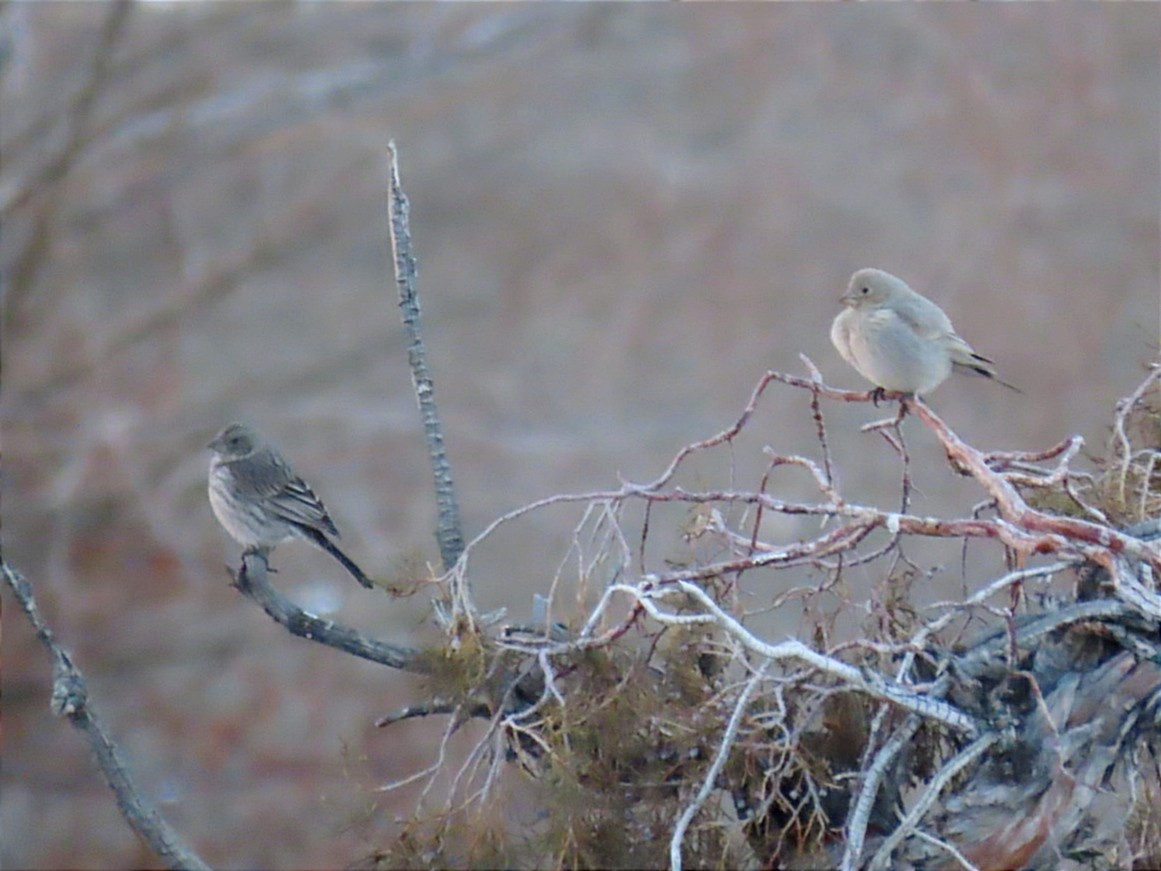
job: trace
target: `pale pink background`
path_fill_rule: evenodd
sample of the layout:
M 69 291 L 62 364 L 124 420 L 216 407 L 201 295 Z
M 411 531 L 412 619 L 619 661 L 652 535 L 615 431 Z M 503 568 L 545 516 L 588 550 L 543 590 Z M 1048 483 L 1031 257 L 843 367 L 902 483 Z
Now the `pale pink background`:
M 220 425 L 242 416 L 276 439 L 329 504 L 351 553 L 373 574 L 392 575 L 407 554 L 434 560 L 434 503 L 392 284 L 384 200 L 385 143 L 397 140 L 412 216 L 428 346 L 469 537 L 500 513 L 546 495 L 654 478 L 680 446 L 728 426 L 767 367 L 799 372 L 806 352 L 837 386 L 862 386 L 829 345 L 826 332 L 849 272 L 870 264 L 896 272 L 944 306 L 962 333 L 1026 391 L 1020 398 L 979 380 L 948 382 L 931 401 L 964 436 L 990 448 L 1041 448 L 1079 431 L 1099 450 L 1114 401 L 1134 388 L 1158 343 L 1160 10 L 1153 4 L 812 6 L 187 4 L 135 6 L 79 133 L 76 109 L 110 5 L 53 3 L 5 6 L 0 87 L 0 266 L 4 271 L 4 556 L 28 574 L 51 621 L 88 675 L 98 705 L 141 783 L 210 863 L 232 868 L 341 866 L 392 840 L 415 792 L 363 819 L 375 786 L 428 764 L 442 720 L 374 730 L 373 719 L 419 697 L 413 679 L 291 638 L 229 588 L 224 567 L 239 552 L 214 523 L 204 495 L 205 443 Z M 151 863 L 121 820 L 79 737 L 48 714 L 49 662 L 6 596 L 2 861 L 6 867 L 120 867 Z M 401 602 L 362 592 L 322 555 L 291 545 L 277 554 L 278 584 L 309 607 L 400 642 L 432 641 L 426 595 Z M 548 587 L 580 513 L 573 507 L 531 519 L 479 551 L 472 578 L 481 605 L 526 617 L 531 593 Z M 871 408 L 827 409 L 849 495 L 894 506 L 898 471 L 881 441 L 855 432 Z M 764 443 L 783 451 L 812 449 L 803 395 L 773 388 L 736 456 L 739 486 L 754 487 Z M 930 439 L 912 425 L 908 436 L 926 470 L 917 511 L 965 511 L 981 495 L 946 472 Z M 691 469 L 687 486 L 727 484 L 721 457 Z M 683 552 L 673 531 L 658 539 L 658 556 Z

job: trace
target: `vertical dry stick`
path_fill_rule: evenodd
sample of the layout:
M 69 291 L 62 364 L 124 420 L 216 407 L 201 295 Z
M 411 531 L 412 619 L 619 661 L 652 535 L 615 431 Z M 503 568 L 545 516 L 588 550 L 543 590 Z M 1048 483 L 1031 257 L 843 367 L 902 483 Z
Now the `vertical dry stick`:
M 398 288 L 403 323 L 409 340 L 408 357 L 414 388 L 422 418 L 435 480 L 438 513 L 437 538 L 444 569 L 448 570 L 456 563 L 464 549 L 464 540 L 449 462 L 444 445 L 441 425 L 434 397 L 433 382 L 426 363 L 426 355 L 420 327 L 420 311 L 416 287 L 417 270 L 415 258 L 412 254 L 409 227 L 409 203 L 400 185 L 396 145 L 392 139 L 388 144 L 390 156 L 389 196 L 390 202 L 390 225 L 396 283 Z

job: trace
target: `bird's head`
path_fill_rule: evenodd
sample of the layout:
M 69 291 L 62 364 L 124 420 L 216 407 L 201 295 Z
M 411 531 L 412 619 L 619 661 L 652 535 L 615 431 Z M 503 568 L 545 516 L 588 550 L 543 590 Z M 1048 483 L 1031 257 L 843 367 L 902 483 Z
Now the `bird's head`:
M 843 305 L 854 308 L 874 308 L 881 307 L 902 290 L 906 290 L 907 286 L 902 280 L 891 274 L 875 268 L 865 268 L 857 271 L 851 278 L 846 291 L 840 299 Z
M 253 452 L 259 441 L 257 434 L 245 424 L 233 423 L 225 428 L 209 443 L 207 447 L 226 459 L 237 459 L 248 455 Z

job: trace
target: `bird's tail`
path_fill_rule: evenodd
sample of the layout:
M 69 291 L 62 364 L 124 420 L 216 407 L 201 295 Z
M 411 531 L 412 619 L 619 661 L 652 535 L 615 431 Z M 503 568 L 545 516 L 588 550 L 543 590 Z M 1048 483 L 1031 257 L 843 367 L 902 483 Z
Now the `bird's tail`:
M 344 553 L 319 530 L 305 525 L 300 525 L 298 527 L 305 537 L 332 556 L 365 588 L 372 589 L 374 585 L 357 564 Z
M 953 366 L 957 371 L 971 375 L 983 376 L 1019 394 L 1024 393 L 1021 389 L 999 377 L 993 361 L 971 351 L 966 360 L 956 359 L 953 354 Z

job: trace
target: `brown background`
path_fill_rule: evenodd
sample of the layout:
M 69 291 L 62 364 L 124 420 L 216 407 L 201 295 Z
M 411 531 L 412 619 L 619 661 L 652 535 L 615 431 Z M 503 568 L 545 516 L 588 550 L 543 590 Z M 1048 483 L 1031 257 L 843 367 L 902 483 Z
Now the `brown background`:
M 433 499 L 392 286 L 383 190 L 387 139 L 397 140 L 412 210 L 428 344 L 469 538 L 500 513 L 546 495 L 654 478 L 681 445 L 728 426 L 767 367 L 800 373 L 805 352 L 837 386 L 862 385 L 829 345 L 826 331 L 849 273 L 870 264 L 896 272 L 944 306 L 962 333 L 1026 391 L 1022 398 L 975 379 L 947 383 L 931 401 L 962 435 L 986 447 L 1040 448 L 1078 431 L 1099 447 L 1114 400 L 1132 390 L 1158 345 L 1160 10 L 1155 6 L 638 6 L 239 4 L 134 6 L 118 31 L 108 4 L 8 4 L 0 14 L 0 197 L 3 330 L 4 556 L 29 575 L 52 622 L 89 676 L 96 699 L 140 781 L 208 861 L 224 867 L 338 866 L 391 839 L 416 793 L 368 811 L 374 787 L 429 764 L 442 723 L 410 723 L 382 733 L 369 723 L 416 696 L 412 679 L 291 639 L 228 588 L 224 565 L 239 552 L 214 523 L 204 495 L 205 443 L 224 422 L 243 417 L 274 437 L 331 507 L 350 551 L 373 575 L 401 575 L 406 558 L 434 560 Z M 79 738 L 48 715 L 49 664 L 6 597 L 2 861 L 7 867 L 124 866 L 150 862 L 120 819 Z M 546 590 L 581 512 L 575 506 L 534 517 L 478 550 L 472 576 L 480 604 L 526 618 L 531 592 Z M 278 551 L 279 584 L 307 606 L 388 638 L 419 643 L 433 638 L 425 595 L 401 602 L 363 592 L 305 545 Z M 854 431 L 873 411 L 856 406 L 828 411 L 848 495 L 894 504 L 898 471 L 882 442 Z M 802 395 L 773 389 L 736 457 L 738 486 L 753 486 L 763 443 L 782 451 L 811 449 Z M 950 480 L 929 440 L 910 427 L 917 460 L 929 464 L 917 511 L 966 510 L 979 495 Z M 688 484 L 724 485 L 722 464 L 693 469 Z

